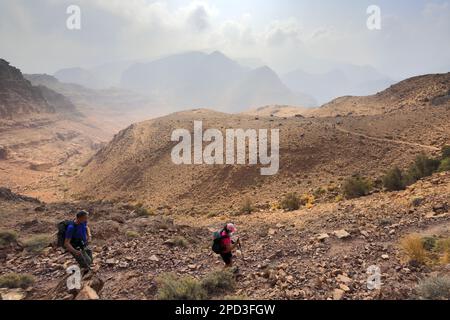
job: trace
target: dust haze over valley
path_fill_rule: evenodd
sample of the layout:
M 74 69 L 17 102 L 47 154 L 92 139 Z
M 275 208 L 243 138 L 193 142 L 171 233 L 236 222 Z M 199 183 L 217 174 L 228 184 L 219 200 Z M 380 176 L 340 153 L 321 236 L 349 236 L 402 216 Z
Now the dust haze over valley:
M 450 73 L 449 60 L 450 4 L 445 1 L 400 1 L 395 5 L 381 1 L 381 29 L 371 30 L 366 24 L 368 4 L 354 1 L 339 6 L 324 0 L 320 13 L 314 1 L 283 1 L 279 4 L 235 3 L 187 1 L 132 1 L 128 2 L 87 1 L 57 2 L 42 0 L 40 6 L 20 1 L 0 3 L 0 36 L 5 44 L 0 50 L 0 299 L 164 299 L 161 278 L 172 273 L 180 284 L 186 276 L 203 285 L 223 265 L 210 248 L 212 233 L 228 222 L 236 223 L 244 249 L 235 255 L 239 272 L 233 275 L 227 288 L 204 288 L 205 294 L 186 299 L 376 299 L 449 299 L 450 275 Z M 170 138 L 176 129 L 186 129 L 193 134 L 195 120 L 203 123 L 203 132 L 213 128 L 225 135 L 227 129 L 279 130 L 279 172 L 272 176 L 261 175 L 262 164 L 209 164 L 176 165 L 170 155 L 177 142 Z M 82 291 L 70 292 L 61 287 L 67 267 L 75 262 L 69 254 L 50 245 L 58 222 L 72 218 L 81 209 L 89 210 L 94 256 L 94 278 L 84 279 Z M 81 11 L 81 29 L 69 30 L 66 24 L 68 5 L 77 4 Z M 23 287 L 4 284 L 6 275 L 31 275 L 33 282 Z M 367 286 L 368 270 L 374 266 L 380 270 L 382 285 L 374 289 Z M 443 291 L 437 294 L 429 288 L 438 282 Z M 93 29 L 93 20 L 98 19 L 105 23 Z M 410 248 L 419 241 L 419 253 Z

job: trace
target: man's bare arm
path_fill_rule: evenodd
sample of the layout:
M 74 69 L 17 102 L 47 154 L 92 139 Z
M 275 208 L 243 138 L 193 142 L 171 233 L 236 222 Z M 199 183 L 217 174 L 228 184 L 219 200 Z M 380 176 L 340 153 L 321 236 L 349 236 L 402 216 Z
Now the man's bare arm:
M 87 240 L 88 244 L 90 242 L 92 238 L 91 231 L 88 225 L 87 227 Z

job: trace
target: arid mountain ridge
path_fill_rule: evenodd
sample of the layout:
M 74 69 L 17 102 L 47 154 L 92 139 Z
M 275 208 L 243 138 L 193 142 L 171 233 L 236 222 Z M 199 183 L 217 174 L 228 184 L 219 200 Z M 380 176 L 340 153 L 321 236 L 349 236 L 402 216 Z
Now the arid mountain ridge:
M 76 114 L 76 108 L 69 99 L 58 93 L 46 87 L 40 86 L 34 86 L 28 81 L 24 79 L 19 69 L 10 66 L 7 61 L 0 59 L 0 119 L 10 119 L 14 117 L 26 116 L 31 114 L 48 113 L 69 113 Z
M 378 179 L 390 166 L 406 167 L 419 153 L 436 154 L 450 139 L 450 118 L 448 96 L 450 73 L 413 78 L 402 82 L 376 95 L 364 98 L 341 98 L 348 103 L 341 105 L 339 101 L 314 110 L 305 112 L 307 117 L 300 116 L 283 118 L 246 115 L 230 115 L 202 109 L 177 113 L 133 125 L 116 136 L 113 141 L 97 153 L 74 181 L 73 188 L 76 196 L 89 197 L 93 195 L 106 199 L 146 202 L 150 206 L 183 208 L 188 211 L 238 210 L 245 197 L 249 198 L 260 207 L 268 207 L 287 192 L 309 193 L 320 187 L 338 186 L 346 178 L 357 172 Z M 205 128 L 216 128 L 223 130 L 230 128 L 273 128 L 280 129 L 280 173 L 274 177 L 261 177 L 257 166 L 196 165 L 188 166 L 175 166 L 170 159 L 170 152 L 174 144 L 170 139 L 171 132 L 179 127 L 192 130 L 193 122 L 202 120 Z M 370 104 L 371 108 L 366 107 L 365 101 Z M 352 109 L 349 113 L 348 100 Z M 336 110 L 329 106 L 336 105 Z

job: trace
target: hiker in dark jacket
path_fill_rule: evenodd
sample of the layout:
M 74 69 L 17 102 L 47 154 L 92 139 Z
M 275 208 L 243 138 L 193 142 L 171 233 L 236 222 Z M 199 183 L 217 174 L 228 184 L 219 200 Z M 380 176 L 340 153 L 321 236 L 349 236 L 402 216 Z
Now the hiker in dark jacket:
M 233 265 L 233 252 L 238 246 L 240 242 L 239 238 L 235 243 L 231 238 L 231 237 L 237 230 L 234 224 L 230 223 L 228 224 L 227 224 L 223 230 L 220 235 L 221 237 L 221 246 L 222 250 L 220 254 L 224 262 L 225 262 L 226 268 L 231 268 Z
M 90 230 L 87 224 L 88 222 L 88 212 L 84 211 L 77 212 L 76 218 L 73 223 L 69 224 L 66 230 L 65 237 L 64 246 L 74 257 L 82 269 L 89 270 L 91 265 L 93 261 L 92 250 L 88 246 L 91 236 Z

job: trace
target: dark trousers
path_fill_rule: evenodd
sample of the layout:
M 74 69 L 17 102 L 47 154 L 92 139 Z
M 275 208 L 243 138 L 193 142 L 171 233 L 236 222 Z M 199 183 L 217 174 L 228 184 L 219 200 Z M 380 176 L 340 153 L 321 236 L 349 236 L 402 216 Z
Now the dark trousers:
M 77 245 L 79 246 L 74 246 L 74 248 L 80 251 L 82 255 L 76 255 L 72 253 L 73 257 L 75 258 L 79 265 L 82 269 L 90 269 L 91 266 L 93 262 L 93 258 L 92 251 L 88 246 L 83 246 Z

